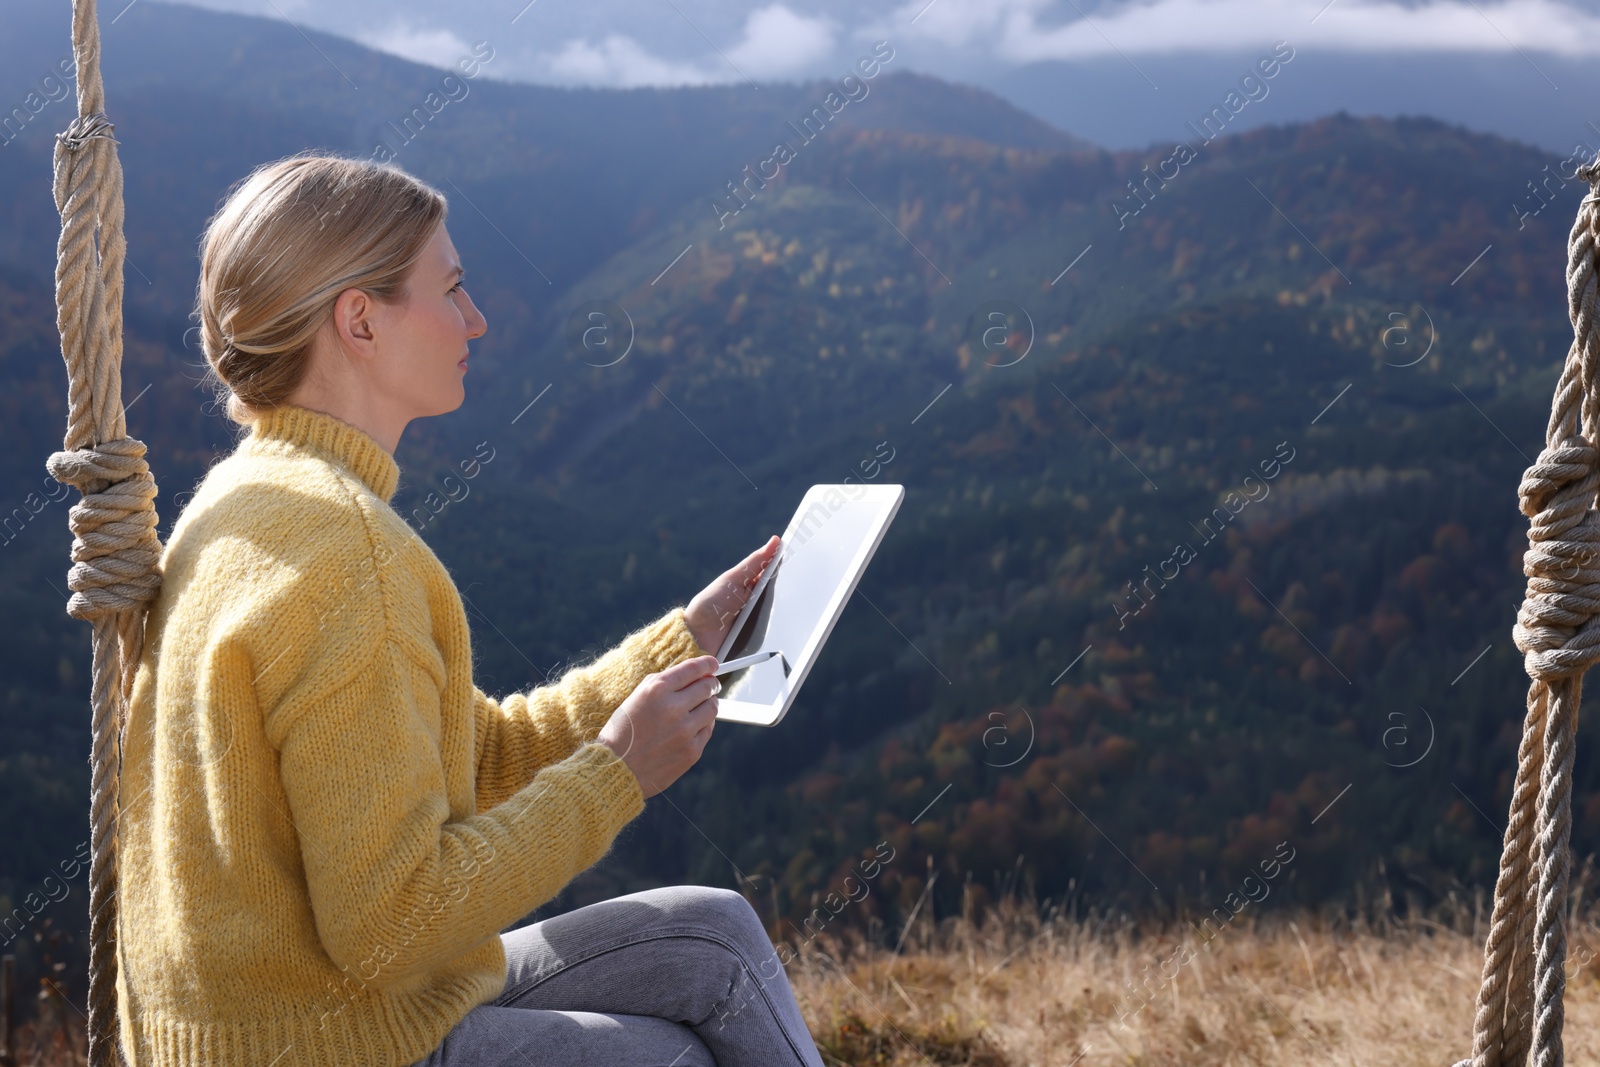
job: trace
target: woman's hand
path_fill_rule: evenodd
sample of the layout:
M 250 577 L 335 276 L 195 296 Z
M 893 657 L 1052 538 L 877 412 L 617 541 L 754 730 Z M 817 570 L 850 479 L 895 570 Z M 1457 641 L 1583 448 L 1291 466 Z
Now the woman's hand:
M 647 675 L 630 696 L 616 709 L 595 740 L 611 748 L 638 778 L 644 797 L 648 798 L 665 790 L 698 760 L 714 728 L 720 680 L 711 673 L 718 665 L 715 656 L 700 656 L 680 663 L 662 672 Z
M 781 539 L 774 534 L 764 545 L 710 584 L 690 602 L 685 612 L 687 625 L 699 646 L 714 655 L 720 648 L 734 620 L 747 601 L 757 581 L 780 547 Z

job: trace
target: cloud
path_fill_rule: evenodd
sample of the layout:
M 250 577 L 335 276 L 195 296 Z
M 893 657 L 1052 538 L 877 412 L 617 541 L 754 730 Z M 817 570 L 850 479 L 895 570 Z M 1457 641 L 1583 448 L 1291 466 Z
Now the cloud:
M 1006 19 L 1015 18 L 1034 24 L 1037 13 L 1049 6 L 1048 0 L 932 0 L 910 0 L 893 14 L 888 22 L 864 30 L 858 36 L 884 37 L 896 27 L 907 26 L 905 32 L 952 47 L 968 46 L 992 34 Z
M 832 54 L 835 43 L 834 24 L 826 18 L 809 18 L 796 14 L 780 3 L 750 12 L 746 19 L 742 40 L 727 52 L 727 58 L 753 78 L 779 78 L 813 68 Z
M 1072 7 L 1045 0 L 934 0 L 910 0 L 898 8 L 890 25 L 909 25 L 909 33 L 953 48 L 985 47 L 999 59 L 1018 64 L 1119 54 L 1234 51 L 1285 38 L 1298 47 L 1364 52 L 1507 52 L 1518 49 L 1576 57 L 1600 56 L 1600 14 L 1557 0 L 1424 0 L 1419 4 L 1388 0 L 1237 0 L 1137 0 L 1081 16 Z
M 692 63 L 677 63 L 652 55 L 630 36 L 608 35 L 598 46 L 583 40 L 570 40 L 559 53 L 546 57 L 545 64 L 550 74 L 560 81 L 604 87 L 627 88 L 650 86 L 664 87 L 708 84 L 730 80 L 726 77 L 715 77 Z
M 405 22 L 396 22 L 384 30 L 359 36 L 360 42 L 374 49 L 431 66 L 449 68 L 459 59 L 472 54 L 472 47 L 454 33 L 441 29 L 418 29 Z
M 775 3 L 748 13 L 739 39 L 731 45 L 696 60 L 671 59 L 652 52 L 631 36 L 610 34 L 596 44 L 586 39 L 570 39 L 558 52 L 541 55 L 540 62 L 548 76 L 559 82 L 622 88 L 718 84 L 739 81 L 783 78 L 815 70 L 834 53 L 837 29 L 830 19 L 800 15 L 783 4 Z

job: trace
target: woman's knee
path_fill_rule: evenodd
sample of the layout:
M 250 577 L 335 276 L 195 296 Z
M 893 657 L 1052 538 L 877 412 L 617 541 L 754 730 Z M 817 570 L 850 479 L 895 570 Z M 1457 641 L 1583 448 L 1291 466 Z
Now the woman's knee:
M 654 889 L 653 893 L 667 894 L 663 904 L 669 921 L 712 931 L 733 944 L 747 963 L 759 963 L 773 956 L 773 944 L 760 917 L 746 899 L 731 889 L 718 889 L 711 886 L 668 886 L 663 889 Z
M 740 893 L 726 889 L 693 885 L 679 885 L 652 891 L 663 895 L 662 903 L 671 921 L 702 927 L 735 939 L 744 947 L 771 950 L 771 943 L 756 911 Z

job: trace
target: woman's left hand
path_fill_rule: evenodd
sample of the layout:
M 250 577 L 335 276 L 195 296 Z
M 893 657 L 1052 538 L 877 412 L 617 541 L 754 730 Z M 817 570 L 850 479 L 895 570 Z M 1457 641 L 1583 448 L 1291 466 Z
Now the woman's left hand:
M 756 583 L 781 546 L 781 539 L 774 534 L 764 545 L 711 583 L 690 602 L 685 613 L 687 625 L 699 646 L 714 655 L 726 638 L 733 621 L 748 599 Z

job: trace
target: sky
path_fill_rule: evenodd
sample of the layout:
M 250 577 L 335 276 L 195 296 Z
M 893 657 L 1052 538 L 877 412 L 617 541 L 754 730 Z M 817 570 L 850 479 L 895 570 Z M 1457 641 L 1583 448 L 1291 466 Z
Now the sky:
M 291 20 L 418 61 L 448 67 L 482 41 L 495 50 L 488 77 L 545 84 L 622 88 L 747 83 L 839 76 L 877 41 L 891 42 L 900 68 L 987 87 L 1062 128 L 1109 147 L 1135 147 L 1158 139 L 1206 95 L 1219 96 L 1277 41 L 1289 41 L 1303 61 L 1272 108 L 1260 108 L 1249 124 L 1302 120 L 1344 108 L 1358 114 L 1426 114 L 1561 149 L 1579 133 L 1600 122 L 1600 50 L 1600 0 L 1098 0 L 813 0 L 806 4 L 729 0 L 354 0 L 187 0 L 207 8 Z M 104 17 L 111 18 L 127 0 L 103 0 Z
M 1542 53 L 1569 58 L 1600 58 L 1600 10 L 1564 0 L 1429 0 L 1417 4 L 1388 0 L 1101 0 L 931 0 L 747 4 L 716 0 L 607 0 L 579 5 L 568 0 L 462 0 L 447 6 L 413 0 L 351 0 L 334 6 L 318 0 L 206 0 L 199 6 L 294 20 L 413 59 L 445 66 L 467 51 L 474 40 L 501 37 L 511 58 L 499 75 L 542 83 L 615 87 L 692 85 L 824 75 L 850 53 L 883 38 L 923 48 L 931 61 L 966 67 L 1016 67 L 1110 56 L 1137 57 L 1249 50 L 1276 39 L 1300 37 L 1319 49 L 1371 54 L 1406 52 L 1509 55 Z

